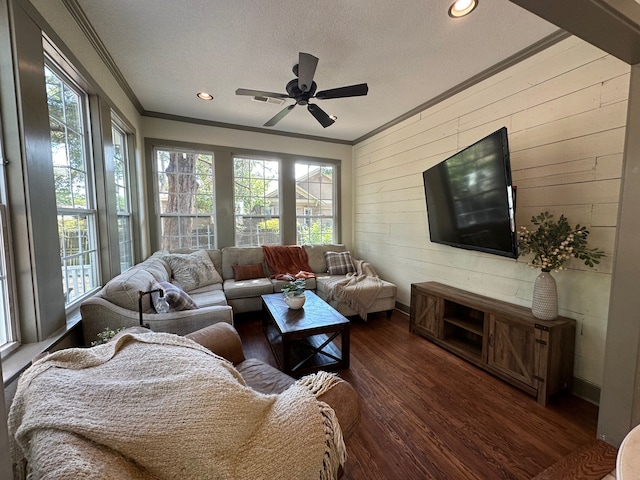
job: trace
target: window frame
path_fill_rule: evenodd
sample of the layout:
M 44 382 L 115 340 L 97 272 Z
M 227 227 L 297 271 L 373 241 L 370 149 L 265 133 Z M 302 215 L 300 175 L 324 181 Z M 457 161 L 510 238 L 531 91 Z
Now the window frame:
M 265 245 L 282 244 L 283 235 L 282 232 L 282 211 L 283 207 L 282 194 L 282 163 L 279 159 L 268 157 L 264 157 L 244 155 L 233 155 L 233 181 L 234 189 L 233 193 L 234 215 L 234 232 L 235 246 L 258 246 Z M 238 213 L 237 208 L 239 202 L 236 196 L 236 187 L 238 183 L 235 173 L 237 160 L 263 163 L 263 171 L 268 170 L 264 167 L 267 162 L 276 164 L 276 178 L 268 179 L 270 183 L 274 180 L 277 184 L 277 213 L 273 213 L 272 207 L 267 207 L 267 200 L 270 196 L 267 187 L 260 197 L 254 197 L 246 196 L 242 198 L 252 198 L 262 202 L 263 211 L 260 213 L 243 213 Z M 266 223 L 270 221 L 277 220 L 278 224 L 277 238 L 277 242 L 270 241 L 261 243 L 257 234 L 258 243 L 238 243 L 238 220 L 241 216 L 242 219 L 248 219 L 257 225 L 261 222 Z M 266 182 L 268 180 L 263 176 L 261 177 L 241 177 L 246 179 Z M 275 240 L 275 238 L 270 238 L 270 240 Z M 253 240 L 253 233 L 251 237 Z
M 235 235 L 235 211 L 233 183 L 234 179 L 233 156 L 274 160 L 280 161 L 280 186 L 281 192 L 280 231 L 282 244 L 296 244 L 297 234 L 295 204 L 295 162 L 333 165 L 334 185 L 335 190 L 334 207 L 336 214 L 334 221 L 334 238 L 336 243 L 341 243 L 341 172 L 342 160 L 336 159 L 248 149 L 147 137 L 145 143 L 146 192 L 149 216 L 150 245 L 151 251 L 160 250 L 159 235 L 160 227 L 157 212 L 154 176 L 155 149 L 171 149 L 213 152 L 215 161 L 217 245 L 217 249 L 236 246 Z
M 8 210 L 4 204 L 0 204 L 0 283 L 1 309 L 0 313 L 3 317 L 0 326 L 4 331 L 3 335 L 5 339 L 4 343 L 0 343 L 0 358 L 3 358 L 20 346 L 20 332 L 15 300 L 15 278 L 13 274 L 13 266 L 10 227 L 8 219 Z M 4 162 L 1 153 L 0 154 L 0 161 Z M 0 151 L 2 146 L 0 138 Z
M 116 220 L 118 236 L 118 245 L 120 265 L 120 272 L 127 270 L 135 265 L 135 242 L 133 233 L 134 221 L 132 194 L 132 185 L 130 172 L 131 168 L 130 141 L 131 134 L 127 131 L 113 111 L 111 117 L 111 134 L 113 149 L 113 164 L 115 191 L 114 193 Z M 119 185 L 117 179 L 117 162 L 115 134 L 120 135 L 122 151 L 123 152 L 121 161 L 119 162 L 122 166 L 122 171 L 123 185 Z M 119 186 L 125 191 L 125 210 L 120 210 L 119 200 Z M 126 265 L 123 259 L 123 244 L 128 244 L 128 254 L 130 263 Z M 120 222 L 122 218 L 126 218 L 128 226 L 128 241 L 126 233 L 123 234 Z
M 152 161 L 153 202 L 157 223 L 157 241 L 160 249 L 165 249 L 165 238 L 163 234 L 164 219 L 174 218 L 178 220 L 178 229 L 180 229 L 183 220 L 188 218 L 193 220 L 197 225 L 200 220 L 208 218 L 213 226 L 212 233 L 206 234 L 207 241 L 205 246 L 200 243 L 201 235 L 196 235 L 195 245 L 183 245 L 183 239 L 188 236 L 179 232 L 177 236 L 178 244 L 177 249 L 218 249 L 218 232 L 217 205 L 216 192 L 217 188 L 216 181 L 216 157 L 214 152 L 203 149 L 188 149 L 177 147 L 169 147 L 157 146 L 153 148 Z M 196 158 L 196 162 L 200 161 L 196 156 L 201 155 L 211 157 L 211 178 L 212 190 L 211 194 L 212 208 L 210 212 L 203 213 L 197 211 L 192 214 L 183 214 L 179 212 L 162 212 L 162 204 L 159 182 L 160 175 L 167 175 L 159 170 L 159 152 L 186 154 L 193 154 Z M 194 166 L 194 175 L 197 175 L 197 162 Z M 197 192 L 192 194 L 197 198 Z
M 313 167 L 317 167 L 321 176 L 323 168 L 332 168 L 331 179 L 331 198 L 329 199 L 331 203 L 331 215 L 305 212 L 310 208 L 304 205 L 302 214 L 298 214 L 298 203 L 304 203 L 304 198 L 298 198 L 298 191 L 304 187 L 299 183 L 299 178 L 296 174 L 296 244 L 302 244 L 309 243 L 302 240 L 300 230 L 301 224 L 307 225 L 309 228 L 318 221 L 321 225 L 319 234 L 321 238 L 327 234 L 323 232 L 322 224 L 329 219 L 332 225 L 331 230 L 331 238 L 320 244 L 331 244 L 336 243 L 336 219 L 337 215 L 335 198 L 337 197 L 337 189 L 335 179 L 335 174 L 336 166 L 331 163 L 327 163 L 311 162 L 303 160 L 299 160 L 295 162 L 296 172 L 299 166 L 306 166 L 306 175 L 309 175 Z M 315 196 L 321 204 L 323 202 L 322 190 L 320 196 Z M 313 234 L 309 231 L 307 240 Z M 304 189 L 308 194 L 310 189 Z M 313 185 L 309 181 L 307 185 Z M 322 181 L 317 184 L 322 185 Z M 322 187 L 318 187 L 321 191 Z
M 58 206 L 56 200 L 56 207 L 58 219 L 58 236 L 60 243 L 60 266 L 62 270 L 62 281 L 65 310 L 73 308 L 83 300 L 99 290 L 101 283 L 100 242 L 98 227 L 98 214 L 96 192 L 96 181 L 94 171 L 95 162 L 92 138 L 92 128 L 89 95 L 85 88 L 78 84 L 53 57 L 45 53 L 43 74 L 46 79 L 46 70 L 48 69 L 65 85 L 78 96 L 80 106 L 78 110 L 81 117 L 80 124 L 82 128 L 81 136 L 83 144 L 83 152 L 82 156 L 85 180 L 85 208 Z M 66 216 L 84 216 L 87 220 L 86 230 L 89 248 L 70 255 L 64 255 L 63 234 L 60 230 L 60 220 Z M 90 282 L 89 287 L 78 295 L 71 298 L 68 293 L 69 289 L 67 267 L 66 262 L 73 257 L 81 258 L 80 265 L 83 279 L 85 279 L 85 265 L 81 257 L 88 255 L 93 260 L 88 263 L 90 267 L 88 278 Z M 45 79 L 45 96 L 49 105 Z M 47 107 L 49 121 L 50 125 L 51 113 Z M 52 167 L 55 171 L 55 163 L 52 157 Z

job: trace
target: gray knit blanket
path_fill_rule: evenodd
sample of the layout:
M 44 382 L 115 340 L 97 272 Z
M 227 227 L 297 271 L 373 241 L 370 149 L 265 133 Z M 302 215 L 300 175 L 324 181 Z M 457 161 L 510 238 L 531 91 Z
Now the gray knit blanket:
M 334 411 L 315 397 L 337 383 L 335 375 L 323 372 L 302 378 L 280 395 L 263 395 L 247 387 L 232 364 L 189 339 L 165 333 L 124 334 L 114 341 L 91 348 L 76 348 L 59 351 L 37 361 L 21 376 L 9 416 L 15 479 L 46 479 L 218 479 L 222 480 L 289 479 L 333 479 L 347 458 L 342 436 Z
M 326 282 L 331 293 L 329 303 L 333 300 L 347 304 L 353 310 L 363 319 L 367 320 L 368 310 L 377 298 L 382 287 L 382 282 L 373 268 L 370 264 L 361 260 L 355 260 L 355 265 L 357 270 L 356 273 L 349 273 L 343 278 L 337 277 Z

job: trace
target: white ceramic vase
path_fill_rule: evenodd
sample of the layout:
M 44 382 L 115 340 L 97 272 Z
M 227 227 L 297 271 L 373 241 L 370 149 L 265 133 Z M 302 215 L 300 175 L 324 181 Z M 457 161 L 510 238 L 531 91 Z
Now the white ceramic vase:
M 534 284 L 532 303 L 532 313 L 534 317 L 543 320 L 552 320 L 556 318 L 558 314 L 558 302 L 556 281 L 552 276 L 550 272 L 545 271 L 541 271 Z
M 305 302 L 306 298 L 304 294 L 298 296 L 288 295 L 284 295 L 284 300 L 288 307 L 291 309 L 297 310 L 302 308 Z

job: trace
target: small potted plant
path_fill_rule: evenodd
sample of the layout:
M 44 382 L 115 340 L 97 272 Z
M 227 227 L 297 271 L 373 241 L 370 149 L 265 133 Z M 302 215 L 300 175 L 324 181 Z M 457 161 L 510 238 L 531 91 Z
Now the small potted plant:
M 305 302 L 305 296 L 306 280 L 302 278 L 298 279 L 291 277 L 290 281 L 282 287 L 282 291 L 285 303 L 287 304 L 290 309 L 301 309 Z

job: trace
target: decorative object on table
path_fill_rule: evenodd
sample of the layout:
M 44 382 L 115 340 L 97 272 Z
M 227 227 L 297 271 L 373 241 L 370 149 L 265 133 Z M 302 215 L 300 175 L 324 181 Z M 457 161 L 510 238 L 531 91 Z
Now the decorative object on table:
M 284 300 L 288 307 L 295 310 L 302 308 L 305 302 L 305 294 L 306 282 L 304 278 L 294 279 L 290 276 L 290 281 L 282 287 L 282 291 L 284 298 Z
M 595 248 L 587 248 L 587 239 L 589 232 L 586 227 L 578 225 L 571 227 L 568 222 L 567 218 L 562 214 L 556 223 L 553 219 L 553 215 L 546 211 L 531 218 L 531 223 L 538 228 L 530 231 L 526 226 L 521 226 L 518 233 L 518 245 L 520 257 L 533 252 L 534 256 L 527 264 L 533 268 L 540 268 L 541 272 L 534 284 L 532 304 L 532 313 L 537 318 L 545 320 L 551 320 L 557 317 L 558 312 L 557 291 L 556 283 L 550 272 L 564 270 L 564 265 L 567 260 L 572 257 L 582 260 L 589 268 L 599 263 L 599 259 L 604 256 L 604 252 Z

